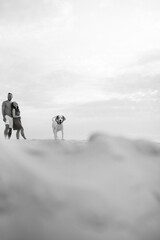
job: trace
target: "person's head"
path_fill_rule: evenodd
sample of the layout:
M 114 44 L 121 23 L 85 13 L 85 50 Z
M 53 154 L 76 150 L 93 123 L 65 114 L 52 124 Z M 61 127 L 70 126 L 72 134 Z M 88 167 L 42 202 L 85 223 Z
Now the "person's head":
M 15 108 L 19 107 L 18 106 L 18 103 L 16 102 L 12 102 L 12 106 Z
M 13 94 L 12 93 L 8 93 L 8 101 L 11 101 L 13 97 Z

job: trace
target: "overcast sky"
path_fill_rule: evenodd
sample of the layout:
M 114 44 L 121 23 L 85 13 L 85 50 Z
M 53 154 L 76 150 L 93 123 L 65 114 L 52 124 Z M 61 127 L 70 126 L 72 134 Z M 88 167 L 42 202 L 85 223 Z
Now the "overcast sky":
M 23 123 L 27 138 L 52 138 L 51 117 L 63 113 L 67 119 L 64 124 L 66 138 L 83 139 L 87 138 L 89 134 L 95 131 L 104 131 L 108 133 L 139 137 L 145 137 L 160 140 L 160 20 L 160 0 L 155 0 L 27 0 L 0 0 L 0 98 L 1 102 L 6 99 L 8 92 L 12 92 L 14 96 L 13 100 L 19 102 Z M 0 131 L 0 138 L 3 138 L 4 124 L 1 120 Z

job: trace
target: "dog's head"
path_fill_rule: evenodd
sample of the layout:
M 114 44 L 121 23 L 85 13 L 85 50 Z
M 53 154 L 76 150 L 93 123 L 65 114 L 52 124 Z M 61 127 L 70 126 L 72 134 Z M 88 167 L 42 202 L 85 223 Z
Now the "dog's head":
M 67 120 L 66 119 L 63 115 L 58 115 L 55 117 L 55 121 L 58 122 L 56 123 L 60 125 L 61 124 L 65 121 L 63 120 Z

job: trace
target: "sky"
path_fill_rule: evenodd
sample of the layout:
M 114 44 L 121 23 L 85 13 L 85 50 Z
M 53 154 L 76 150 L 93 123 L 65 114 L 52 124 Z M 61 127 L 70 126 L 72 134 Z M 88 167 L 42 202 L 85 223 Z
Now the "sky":
M 0 0 L 0 101 L 2 102 L 7 99 L 7 92 L 13 92 L 13 100 L 19 103 L 23 125 L 27 138 L 34 139 L 53 138 L 51 125 L 53 116 L 60 114 L 66 117 L 64 124 L 65 139 L 85 139 L 95 132 L 102 132 L 136 138 L 146 138 L 160 142 L 160 0 L 154 0 L 28 0 Z M 1 117 L 0 132 L 0 138 L 3 138 L 4 123 Z M 15 139 L 15 130 L 12 138 Z

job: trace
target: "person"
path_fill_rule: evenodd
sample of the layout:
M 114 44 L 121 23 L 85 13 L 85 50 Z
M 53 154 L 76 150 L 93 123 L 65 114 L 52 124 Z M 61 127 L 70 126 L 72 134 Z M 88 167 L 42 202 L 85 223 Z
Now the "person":
M 26 139 L 24 132 L 24 129 L 21 122 L 20 110 L 18 104 L 19 103 L 13 102 L 12 103 L 12 108 L 13 124 L 13 130 L 17 130 L 16 134 L 16 138 L 18 139 L 20 138 L 20 134 L 21 132 L 21 136 L 25 139 Z
M 10 139 L 12 134 L 13 121 L 12 114 L 12 101 L 13 95 L 12 93 L 8 93 L 8 100 L 4 101 L 3 100 L 2 107 L 2 112 L 3 120 L 5 123 L 4 137 Z

